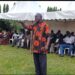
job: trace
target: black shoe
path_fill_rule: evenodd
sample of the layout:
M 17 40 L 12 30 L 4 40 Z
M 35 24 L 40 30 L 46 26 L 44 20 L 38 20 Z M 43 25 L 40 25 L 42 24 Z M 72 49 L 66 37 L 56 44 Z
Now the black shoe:
M 63 57 L 64 55 L 59 54 L 61 55 L 58 56 Z
M 71 57 L 74 57 L 74 55 L 71 55 Z

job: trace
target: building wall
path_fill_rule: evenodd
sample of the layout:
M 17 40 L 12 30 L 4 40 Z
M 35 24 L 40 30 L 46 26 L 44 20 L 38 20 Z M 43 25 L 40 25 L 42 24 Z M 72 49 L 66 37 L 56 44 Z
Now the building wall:
M 72 32 L 73 30 L 75 33 L 75 21 L 46 21 L 50 28 L 54 30 L 56 33 L 58 30 L 62 30 L 61 31 L 63 34 L 68 30 Z
M 53 29 L 55 33 L 56 32 L 59 30 L 61 30 L 61 31 L 63 34 L 68 30 L 72 32 L 73 30 L 75 33 L 75 21 L 55 21 L 57 20 L 54 21 L 46 20 L 46 23 L 49 25 L 50 29 Z M 26 24 L 30 25 L 34 23 L 35 22 L 32 22 L 26 21 Z

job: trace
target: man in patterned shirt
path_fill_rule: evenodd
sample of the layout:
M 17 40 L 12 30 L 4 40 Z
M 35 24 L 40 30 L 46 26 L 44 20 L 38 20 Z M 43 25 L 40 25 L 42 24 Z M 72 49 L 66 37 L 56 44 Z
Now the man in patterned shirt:
M 36 75 L 46 75 L 47 73 L 47 58 L 46 54 L 48 53 L 48 49 L 49 39 L 48 35 L 49 37 L 49 29 L 48 25 L 44 22 L 43 23 L 42 16 L 40 13 L 37 13 L 35 16 L 35 23 L 32 25 L 28 25 L 30 26 L 25 25 L 25 23 L 24 22 L 20 22 L 24 28 L 26 28 L 32 31 L 32 48 L 33 56 L 34 60 L 35 68 Z

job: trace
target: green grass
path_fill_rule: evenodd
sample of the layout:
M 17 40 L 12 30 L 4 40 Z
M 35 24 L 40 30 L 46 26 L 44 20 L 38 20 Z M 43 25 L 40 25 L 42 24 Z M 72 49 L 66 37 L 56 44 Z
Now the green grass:
M 29 50 L 24 50 L 26 49 L 19 48 L 8 46 L 4 46 L 0 45 L 0 74 L 10 74 L 8 75 L 13 74 L 17 74 L 15 75 L 20 74 L 18 75 L 26 74 L 30 75 L 33 74 L 31 75 L 35 74 L 34 64 L 32 55 Z M 47 57 L 47 75 L 75 75 L 75 57 L 73 58 L 72 58 L 68 56 L 60 57 L 59 55 L 53 54 L 48 54 Z

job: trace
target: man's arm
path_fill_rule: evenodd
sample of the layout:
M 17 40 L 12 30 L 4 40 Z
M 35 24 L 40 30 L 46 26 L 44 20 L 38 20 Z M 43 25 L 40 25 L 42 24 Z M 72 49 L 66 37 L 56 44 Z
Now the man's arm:
M 47 50 L 48 48 L 48 46 L 50 41 L 50 37 L 47 38 L 47 43 L 45 47 Z
M 50 40 L 49 33 L 50 35 L 50 30 L 47 24 L 45 27 L 45 32 L 47 40 L 47 42 L 45 48 L 48 49 L 48 47 Z
M 23 27 L 30 30 L 31 31 L 33 27 L 31 26 L 33 25 L 28 25 L 28 26 L 24 23 L 26 22 L 19 22 Z
M 20 21 L 19 23 L 25 28 L 26 28 L 26 27 L 25 23 Z

